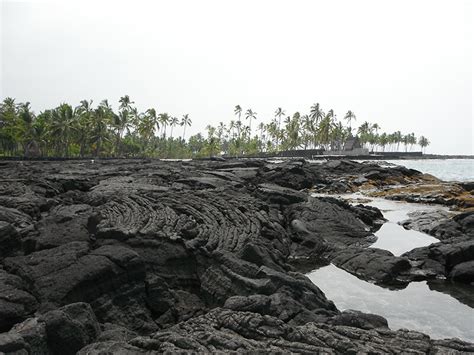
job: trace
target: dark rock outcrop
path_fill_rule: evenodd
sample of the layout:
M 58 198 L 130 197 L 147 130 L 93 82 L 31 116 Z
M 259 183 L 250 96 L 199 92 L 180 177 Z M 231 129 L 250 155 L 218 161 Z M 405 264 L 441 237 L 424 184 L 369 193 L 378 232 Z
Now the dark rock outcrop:
M 405 228 L 416 230 L 433 236 L 441 240 L 446 240 L 452 238 L 458 238 L 466 236 L 474 237 L 474 212 L 469 212 L 453 215 L 452 213 L 442 210 L 437 210 L 433 211 L 419 211 L 408 213 L 409 219 L 408 219 L 399 223 Z
M 353 206 L 333 198 L 311 198 L 305 189 L 316 188 L 329 191 L 334 187 L 346 191 L 369 184 L 385 187 L 389 181 L 403 183 L 420 178 L 418 172 L 396 168 L 386 168 L 346 161 L 316 165 L 301 160 L 273 163 L 260 160 L 178 162 L 112 160 L 89 162 L 11 162 L 1 166 L 5 178 L 0 184 L 0 329 L 0 352 L 49 354 L 117 352 L 138 353 L 188 351 L 331 352 L 398 352 L 404 342 L 408 349 L 424 352 L 472 350 L 470 344 L 454 341 L 436 342 L 417 332 L 390 331 L 382 317 L 355 312 L 339 312 L 331 301 L 302 272 L 331 262 L 364 279 L 387 285 L 408 281 L 414 270 L 426 270 L 430 262 L 451 279 L 466 279 L 471 262 L 469 240 L 444 241 L 431 252 L 423 249 L 401 258 L 384 251 L 366 248 L 375 240 L 373 233 L 380 227 L 383 217 L 377 209 L 364 206 Z M 455 220 L 461 231 L 469 230 L 472 224 L 469 216 Z
M 304 325 L 292 326 L 274 317 L 250 312 L 234 311 L 218 308 L 203 315 L 147 337 L 137 337 L 127 342 L 112 341 L 94 343 L 81 350 L 79 354 L 96 355 L 106 353 L 124 353 L 143 354 L 151 352 L 167 353 L 189 352 L 210 353 L 228 351 L 251 353 L 303 353 L 307 354 L 324 353 L 328 354 L 367 353 L 448 353 L 457 354 L 474 351 L 474 345 L 456 340 L 434 341 L 424 334 L 405 330 L 391 331 L 384 327 L 383 322 L 373 319 L 366 322 L 368 330 L 352 326 L 309 322 Z
M 15 324 L 21 321 L 35 312 L 38 307 L 38 301 L 30 291 L 27 283 L 20 277 L 9 273 L 4 270 L 0 269 L 0 331 L 7 331 Z
M 401 274 L 411 269 L 410 261 L 404 257 L 396 257 L 390 251 L 374 248 L 347 248 L 338 252 L 332 261 L 335 265 L 365 280 L 373 281 L 378 284 L 392 286 L 406 286 L 407 282 L 400 277 Z
M 73 303 L 55 310 L 48 312 L 37 318 L 30 318 L 21 323 L 17 324 L 14 328 L 7 333 L 0 334 L 0 351 L 9 354 L 36 354 L 71 355 L 75 354 L 80 350 L 97 339 L 101 331 L 100 326 L 90 306 L 86 303 Z
M 445 278 L 454 281 L 468 284 L 474 282 L 474 212 L 469 212 L 461 213 L 451 217 L 445 214 L 441 217 L 439 212 L 433 213 L 423 213 L 412 216 L 409 220 L 403 222 L 404 226 L 421 230 L 438 238 L 442 241 L 425 247 L 417 248 L 403 255 L 410 260 L 412 267 L 408 276 L 409 279 L 422 279 Z

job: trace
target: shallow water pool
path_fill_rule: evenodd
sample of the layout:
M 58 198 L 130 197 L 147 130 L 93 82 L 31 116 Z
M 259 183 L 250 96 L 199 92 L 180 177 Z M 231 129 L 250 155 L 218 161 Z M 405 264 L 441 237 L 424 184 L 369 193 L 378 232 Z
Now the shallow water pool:
M 361 280 L 347 272 L 332 265 L 330 265 L 319 269 L 307 275 L 311 280 L 315 284 L 326 294 L 327 298 L 333 301 L 339 310 L 353 309 L 380 315 L 387 319 L 390 328 L 394 330 L 402 328 L 419 331 L 427 334 L 434 338 L 450 338 L 455 337 L 468 341 L 474 342 L 474 309 L 443 293 L 431 290 L 425 282 L 412 282 L 404 290 L 390 290 Z
M 328 265 L 306 275 L 326 294 L 328 299 L 332 300 L 340 310 L 352 309 L 380 315 L 386 318 L 391 329 L 405 328 L 422 332 L 427 334 L 434 338 L 450 338 L 455 337 L 469 341 L 474 342 L 474 308 L 468 306 L 474 304 L 474 286 L 464 285 L 452 286 L 452 293 L 448 284 L 443 282 L 439 289 L 445 292 L 439 292 L 430 288 L 427 282 L 412 282 L 403 290 L 390 290 L 359 279 L 355 276 L 333 265 Z M 414 211 L 447 209 L 442 207 L 386 200 L 382 198 L 368 198 L 359 193 L 354 194 L 334 195 L 330 196 L 344 199 L 356 204 L 361 203 L 379 208 L 387 220 L 375 234 L 378 240 L 370 246 L 388 250 L 398 256 L 417 247 L 426 246 L 439 241 L 424 233 L 411 230 L 406 230 L 397 223 L 408 218 L 408 213 Z M 460 292 L 457 299 L 451 296 L 455 292 Z M 456 291 L 456 287 L 462 289 Z M 457 300 L 462 299 L 463 303 Z

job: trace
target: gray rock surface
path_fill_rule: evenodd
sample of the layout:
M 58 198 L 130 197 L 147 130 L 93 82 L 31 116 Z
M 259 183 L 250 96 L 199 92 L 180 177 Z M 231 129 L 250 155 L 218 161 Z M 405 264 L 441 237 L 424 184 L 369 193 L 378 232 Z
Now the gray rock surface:
M 304 275 L 306 271 L 331 262 L 362 278 L 387 286 L 410 281 L 417 272 L 425 278 L 441 273 L 454 280 L 466 280 L 472 257 L 469 235 L 472 225 L 471 215 L 453 218 L 464 237 L 446 240 L 431 249 L 416 250 L 408 256 L 396 257 L 384 251 L 366 248 L 374 241 L 373 232 L 380 227 L 383 217 L 378 209 L 351 205 L 333 198 L 310 198 L 307 189 L 317 187 L 324 191 L 352 189 L 368 182 L 385 186 L 388 180 L 404 183 L 420 175 L 415 171 L 342 161 L 315 166 L 299 159 L 278 164 L 259 160 L 164 162 L 156 160 L 112 160 L 91 162 L 8 162 L 2 165 L 3 180 L 0 184 L 0 329 L 0 351 L 21 354 L 96 354 L 111 353 L 148 354 L 156 352 L 199 352 L 220 351 L 329 353 L 400 352 L 402 348 L 424 353 L 471 351 L 473 345 L 453 340 L 435 341 L 420 333 L 388 330 L 384 318 L 354 311 L 341 313 L 319 288 Z

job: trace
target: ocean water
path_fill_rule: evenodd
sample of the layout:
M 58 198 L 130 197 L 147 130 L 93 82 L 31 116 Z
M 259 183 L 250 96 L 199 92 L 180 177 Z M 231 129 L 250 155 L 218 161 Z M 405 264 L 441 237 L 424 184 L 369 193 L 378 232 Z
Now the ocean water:
M 391 160 L 387 162 L 403 166 L 430 174 L 444 181 L 474 181 L 474 159 L 447 159 L 443 160 L 437 159 L 421 159 L 417 160 Z

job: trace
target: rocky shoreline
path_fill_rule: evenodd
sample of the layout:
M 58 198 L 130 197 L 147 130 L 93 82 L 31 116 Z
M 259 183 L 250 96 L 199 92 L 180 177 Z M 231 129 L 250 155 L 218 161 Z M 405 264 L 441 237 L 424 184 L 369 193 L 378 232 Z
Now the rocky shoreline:
M 230 352 L 363 353 L 453 353 L 474 352 L 474 345 L 457 339 L 434 340 L 419 332 L 389 329 L 386 320 L 380 316 L 352 311 L 341 312 L 303 273 L 331 263 L 361 278 L 386 287 L 403 287 L 413 280 L 430 280 L 445 289 L 474 283 L 474 200 L 472 184 L 446 183 L 419 172 L 401 167 L 381 167 L 373 163 L 359 163 L 343 160 L 313 165 L 301 159 L 278 163 L 260 160 L 166 162 L 153 160 L 109 160 L 105 161 L 22 162 L 0 161 L 0 333 L 0 352 L 16 354 L 145 354 L 165 352 Z M 383 216 L 377 208 L 352 204 L 330 197 L 311 197 L 309 192 L 340 193 L 357 191 L 372 196 L 449 206 L 456 213 L 452 215 L 414 215 L 403 225 L 435 236 L 440 242 L 396 256 L 385 250 L 368 247 L 375 241 L 373 233 L 383 224 Z

